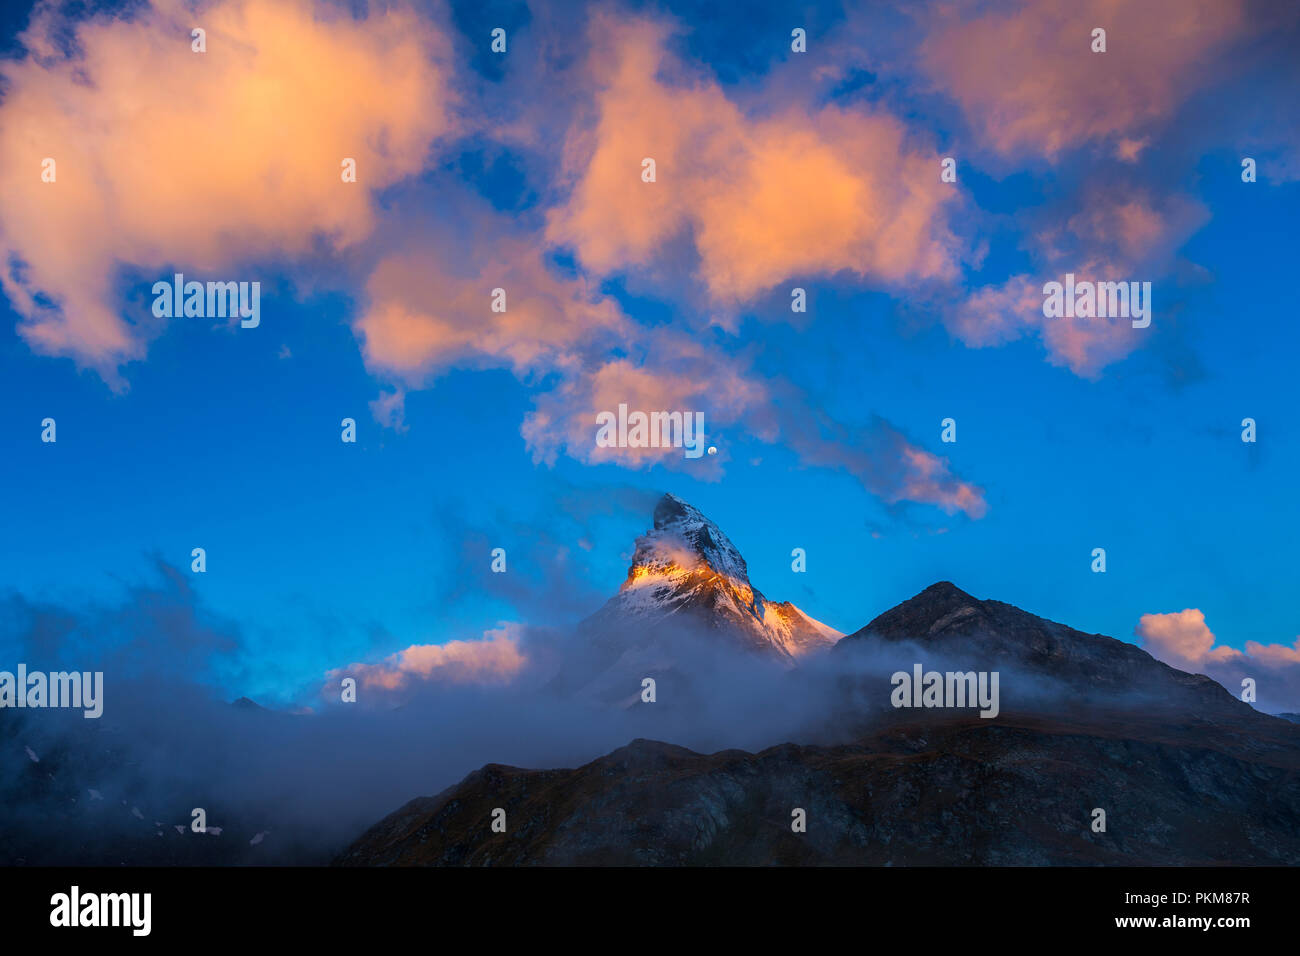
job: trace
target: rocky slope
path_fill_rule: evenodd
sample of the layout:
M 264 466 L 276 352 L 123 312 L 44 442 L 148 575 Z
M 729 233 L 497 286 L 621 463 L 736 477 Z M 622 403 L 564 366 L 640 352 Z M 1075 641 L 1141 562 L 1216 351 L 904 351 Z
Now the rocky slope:
M 753 754 L 733 750 L 707 755 L 642 739 L 577 769 L 535 771 L 490 764 L 437 797 L 414 800 L 371 828 L 335 861 L 338 865 L 1244 865 L 1300 864 L 1300 731 L 1280 720 L 1267 730 L 1234 737 L 1208 727 L 1097 721 L 1088 723 L 952 718 L 893 727 L 851 745 L 825 748 L 787 744 Z M 489 823 L 496 807 L 506 810 L 506 833 L 493 833 Z M 792 811 L 806 810 L 806 833 L 792 832 Z M 1106 811 L 1106 832 L 1092 831 L 1095 807 Z
M 1004 602 L 977 599 L 948 582 L 939 582 L 882 614 L 837 644 L 836 654 L 870 653 L 887 654 L 897 648 L 899 669 L 909 669 L 916 657 L 927 657 L 923 664 L 946 662 L 967 669 L 1003 671 L 1002 688 L 1009 708 L 1043 709 L 1042 697 L 1050 700 L 1053 713 L 1094 702 L 1108 709 L 1171 710 L 1200 714 L 1245 717 L 1256 712 L 1207 676 L 1186 673 L 1159 661 L 1135 645 L 1097 634 L 1088 634 L 1032 614 Z

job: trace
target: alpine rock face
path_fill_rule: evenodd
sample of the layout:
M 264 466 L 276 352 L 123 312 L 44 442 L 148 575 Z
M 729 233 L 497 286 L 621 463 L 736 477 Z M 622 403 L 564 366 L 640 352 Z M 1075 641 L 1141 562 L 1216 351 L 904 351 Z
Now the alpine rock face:
M 697 509 L 675 495 L 665 493 L 654 509 L 653 528 L 638 538 L 630 569 L 616 596 L 578 626 L 573 655 L 558 680 L 567 690 L 590 685 L 611 669 L 619 672 L 671 670 L 684 654 L 743 650 L 790 668 L 807 655 L 831 648 L 844 634 L 812 618 L 788 602 L 771 602 L 751 584 L 745 559 L 720 528 Z
M 932 655 L 933 659 L 959 663 L 962 669 L 1002 670 L 1010 704 L 1035 707 L 1026 697 L 1046 688 L 1058 713 L 1066 704 L 1086 705 L 1090 701 L 1109 710 L 1125 707 L 1148 711 L 1167 710 L 1240 717 L 1254 713 L 1253 708 L 1234 697 L 1210 677 L 1185 672 L 1161 662 L 1136 645 L 1098 634 L 1089 634 L 1043 618 L 1001 601 L 977 599 L 948 582 L 939 582 L 874 619 L 869 624 L 844 638 L 836 647 L 837 654 L 908 648 L 897 661 L 904 670 L 917 655 Z

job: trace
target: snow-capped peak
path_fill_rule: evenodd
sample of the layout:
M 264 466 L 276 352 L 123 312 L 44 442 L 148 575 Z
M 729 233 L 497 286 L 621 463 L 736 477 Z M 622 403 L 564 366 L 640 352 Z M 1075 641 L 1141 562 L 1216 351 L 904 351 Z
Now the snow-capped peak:
M 670 674 L 679 668 L 712 667 L 711 649 L 727 647 L 760 655 L 784 667 L 794 667 L 802 657 L 825 650 L 844 636 L 839 631 L 812 618 L 788 602 L 769 602 L 751 585 L 745 560 L 727 536 L 697 509 L 673 494 L 664 494 L 653 511 L 653 527 L 637 539 L 632 565 L 620 589 L 601 609 L 578 624 L 577 638 L 552 684 L 557 688 L 626 703 L 630 689 L 639 688 L 646 674 Z M 695 648 L 710 648 L 702 657 Z
M 770 603 L 749 581 L 746 561 L 723 531 L 697 509 L 674 494 L 665 494 L 654 509 L 653 528 L 638 538 L 629 573 L 611 607 L 643 617 L 686 612 L 718 626 L 723 626 L 740 636 L 743 643 L 777 652 L 778 656 L 791 661 L 807 652 L 833 644 L 842 634 L 808 616 L 789 603 Z
M 660 498 L 653 515 L 654 528 L 638 539 L 626 587 L 648 574 L 672 574 L 692 571 L 704 564 L 715 573 L 728 577 L 733 585 L 749 589 L 749 582 L 746 563 L 739 552 L 723 532 L 697 509 L 669 492 Z

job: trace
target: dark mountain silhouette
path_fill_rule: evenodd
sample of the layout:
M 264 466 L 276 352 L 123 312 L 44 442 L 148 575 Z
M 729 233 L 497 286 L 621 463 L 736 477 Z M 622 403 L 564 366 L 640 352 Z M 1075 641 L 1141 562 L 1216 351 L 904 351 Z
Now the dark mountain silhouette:
M 900 645 L 968 669 L 1004 671 L 1002 687 L 1008 707 L 1037 706 L 1026 699 L 1045 691 L 1053 698 L 1053 713 L 1098 702 L 1107 707 L 1196 712 L 1203 715 L 1248 716 L 1257 713 L 1209 677 L 1187 673 L 1159 661 L 1135 645 L 1098 634 L 1088 634 L 1045 619 L 999 601 L 976 599 L 949 582 L 939 582 L 882 614 L 861 629 L 845 637 L 835 647 L 836 654 L 850 654 L 870 649 L 881 652 Z M 898 657 L 900 670 L 911 666 L 912 658 Z M 1032 679 L 1041 677 L 1050 683 L 1044 688 Z
M 1211 865 L 1294 864 L 1300 861 L 1300 753 L 1296 733 L 1266 743 L 1208 735 L 1204 728 L 1096 722 L 1090 724 L 953 718 L 906 727 L 894 726 L 845 747 L 784 745 L 753 754 L 732 750 L 707 755 L 642 739 L 575 770 L 531 770 L 489 764 L 439 796 L 414 800 L 373 826 L 336 859 L 336 865 Z M 506 833 L 494 833 L 490 825 L 495 807 L 506 810 Z M 806 833 L 792 832 L 794 810 L 806 810 Z M 1092 831 L 1095 807 L 1106 811 L 1106 832 Z

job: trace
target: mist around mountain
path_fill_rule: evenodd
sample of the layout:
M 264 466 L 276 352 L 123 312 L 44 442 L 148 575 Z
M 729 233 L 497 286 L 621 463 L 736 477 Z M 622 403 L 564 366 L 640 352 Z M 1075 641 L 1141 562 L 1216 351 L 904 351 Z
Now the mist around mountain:
M 816 696 L 828 709 L 821 724 L 805 724 L 802 736 L 755 753 L 731 748 L 701 753 L 661 740 L 639 739 L 574 769 L 529 770 L 492 762 L 436 796 L 413 799 L 368 829 L 334 861 L 341 865 L 1270 865 L 1300 863 L 1300 727 L 1257 712 L 1208 677 L 1178 671 L 1129 643 L 1076 630 L 998 601 L 976 599 L 949 582 L 938 582 L 846 637 L 809 641 L 794 652 L 762 628 L 764 601 L 749 585 L 744 561 L 719 529 L 671 494 L 655 510 L 655 530 L 642 539 L 621 593 L 584 624 L 596 632 L 587 672 L 615 676 L 636 708 L 635 668 L 650 674 L 681 649 L 664 632 L 701 646 L 720 636 L 753 653 L 796 666 L 773 705 L 800 694 Z M 912 672 L 948 677 L 996 673 L 1000 700 L 986 711 L 897 707 L 895 676 Z M 674 614 L 689 618 L 683 629 L 670 629 Z
M 659 502 L 617 594 L 566 633 L 523 628 L 519 648 L 528 664 L 508 682 L 485 684 L 416 683 L 398 706 L 329 704 L 305 715 L 269 710 L 250 700 L 221 701 L 188 676 L 195 644 L 222 643 L 179 578 L 147 599 L 157 612 L 132 621 L 131 642 L 172 652 L 105 660 L 109 697 L 101 722 L 62 712 L 0 711 L 0 797 L 9 817 L 0 830 L 0 859 L 20 864 L 482 864 L 633 863 L 664 864 L 1297 862 L 1296 767 L 1300 725 L 1258 713 L 1209 679 L 1170 668 L 1131 644 L 1081 632 L 940 581 L 845 637 L 789 603 L 770 601 L 751 581 L 743 558 L 721 529 L 683 500 L 668 494 Z M 893 707 L 894 675 L 917 667 L 937 672 L 999 671 L 999 712 Z M 113 635 L 121 614 L 76 622 L 77 629 Z M 1090 830 L 1091 812 L 1100 806 L 1110 815 L 1106 833 Z M 204 808 L 208 833 L 190 829 L 193 809 Z M 808 814 L 805 834 L 790 830 L 795 808 Z M 507 832 L 489 829 L 496 808 L 506 810 Z

